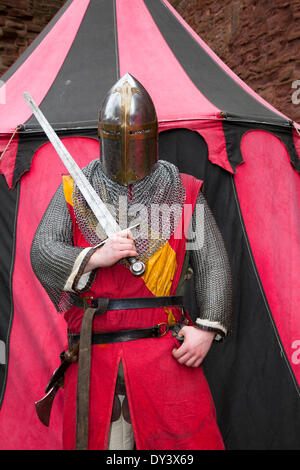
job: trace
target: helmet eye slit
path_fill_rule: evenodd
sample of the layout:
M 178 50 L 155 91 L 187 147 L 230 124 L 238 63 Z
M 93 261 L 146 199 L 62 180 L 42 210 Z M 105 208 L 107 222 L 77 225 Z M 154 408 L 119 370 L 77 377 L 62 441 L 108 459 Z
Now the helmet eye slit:
M 151 129 L 146 129 L 142 130 L 131 130 L 130 133 L 131 135 L 142 134 L 147 133 L 151 131 Z
M 103 134 L 112 135 L 120 135 L 120 131 L 106 130 L 108 129 L 103 130 L 105 129 L 102 129 Z

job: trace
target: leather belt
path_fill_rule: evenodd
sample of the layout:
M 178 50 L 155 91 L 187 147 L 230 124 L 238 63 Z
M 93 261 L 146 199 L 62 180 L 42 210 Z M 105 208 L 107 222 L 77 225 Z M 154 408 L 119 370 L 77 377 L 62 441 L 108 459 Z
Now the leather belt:
M 115 310 L 138 309 L 154 308 L 165 307 L 183 307 L 184 303 L 183 296 L 162 296 L 158 297 L 143 297 L 135 298 L 113 299 L 108 299 L 107 310 Z M 77 307 L 86 309 L 88 307 L 92 308 L 99 309 L 99 303 L 103 299 L 97 299 L 86 297 L 81 298 L 77 297 L 73 303 Z
M 91 344 L 106 344 L 110 343 L 131 341 L 133 340 L 149 338 L 158 338 L 162 336 L 171 330 L 174 330 L 175 334 L 177 334 L 180 328 L 178 330 L 178 324 L 167 324 L 165 321 L 159 324 L 149 328 L 134 329 L 122 330 L 107 332 L 98 332 L 92 333 Z M 80 339 L 80 334 L 75 334 L 69 333 L 68 336 L 69 344 L 69 348 L 73 349 Z

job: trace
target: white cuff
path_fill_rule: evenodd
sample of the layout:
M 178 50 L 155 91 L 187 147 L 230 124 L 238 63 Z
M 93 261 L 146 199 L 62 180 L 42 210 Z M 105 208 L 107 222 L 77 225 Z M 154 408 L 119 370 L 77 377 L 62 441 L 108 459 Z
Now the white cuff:
M 227 334 L 227 330 L 223 325 L 216 321 L 213 321 L 206 319 L 197 318 L 195 322 L 199 327 L 204 326 L 202 327 L 207 327 L 215 330 L 219 330 L 223 332 L 225 336 Z
M 84 259 L 87 254 L 91 249 L 91 247 L 90 247 L 83 249 L 75 261 L 70 275 L 65 284 L 64 289 L 65 291 L 74 292 L 75 292 L 72 288 L 75 279 L 81 266 Z M 85 287 L 90 277 L 91 272 L 87 272 L 87 273 L 82 274 L 77 284 L 81 291 Z

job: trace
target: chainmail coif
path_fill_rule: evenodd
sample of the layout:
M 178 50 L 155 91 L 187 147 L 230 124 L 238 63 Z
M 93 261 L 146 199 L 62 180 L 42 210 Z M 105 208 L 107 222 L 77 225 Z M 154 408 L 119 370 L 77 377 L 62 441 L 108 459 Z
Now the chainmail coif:
M 177 168 L 173 165 L 163 161 L 158 162 L 151 174 L 139 181 L 127 187 L 119 184 L 107 177 L 102 170 L 98 160 L 95 160 L 83 171 L 102 200 L 110 209 L 112 214 L 122 229 L 130 227 L 138 221 L 141 227 L 135 232 L 135 243 L 140 260 L 145 263 L 150 257 L 162 247 L 174 232 L 177 224 L 180 219 L 185 199 L 185 190 L 181 182 Z M 76 185 L 73 194 L 73 204 L 76 220 L 84 236 L 91 246 L 94 246 L 106 238 L 106 236 L 93 213 L 90 209 Z M 153 208 L 163 203 L 173 209 L 170 219 L 170 226 L 168 232 L 168 237 L 164 237 L 162 229 L 163 222 L 161 213 L 156 213 Z

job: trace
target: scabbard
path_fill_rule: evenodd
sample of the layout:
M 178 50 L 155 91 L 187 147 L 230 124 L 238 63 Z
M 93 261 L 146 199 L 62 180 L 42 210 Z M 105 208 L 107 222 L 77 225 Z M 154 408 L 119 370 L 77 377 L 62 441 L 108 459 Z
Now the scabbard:
M 53 402 L 57 392 L 59 388 L 59 384 L 54 384 L 53 386 L 43 398 L 35 403 L 35 407 L 36 411 L 38 417 L 42 423 L 43 424 L 48 427 L 49 425 L 50 418 L 52 407 Z

